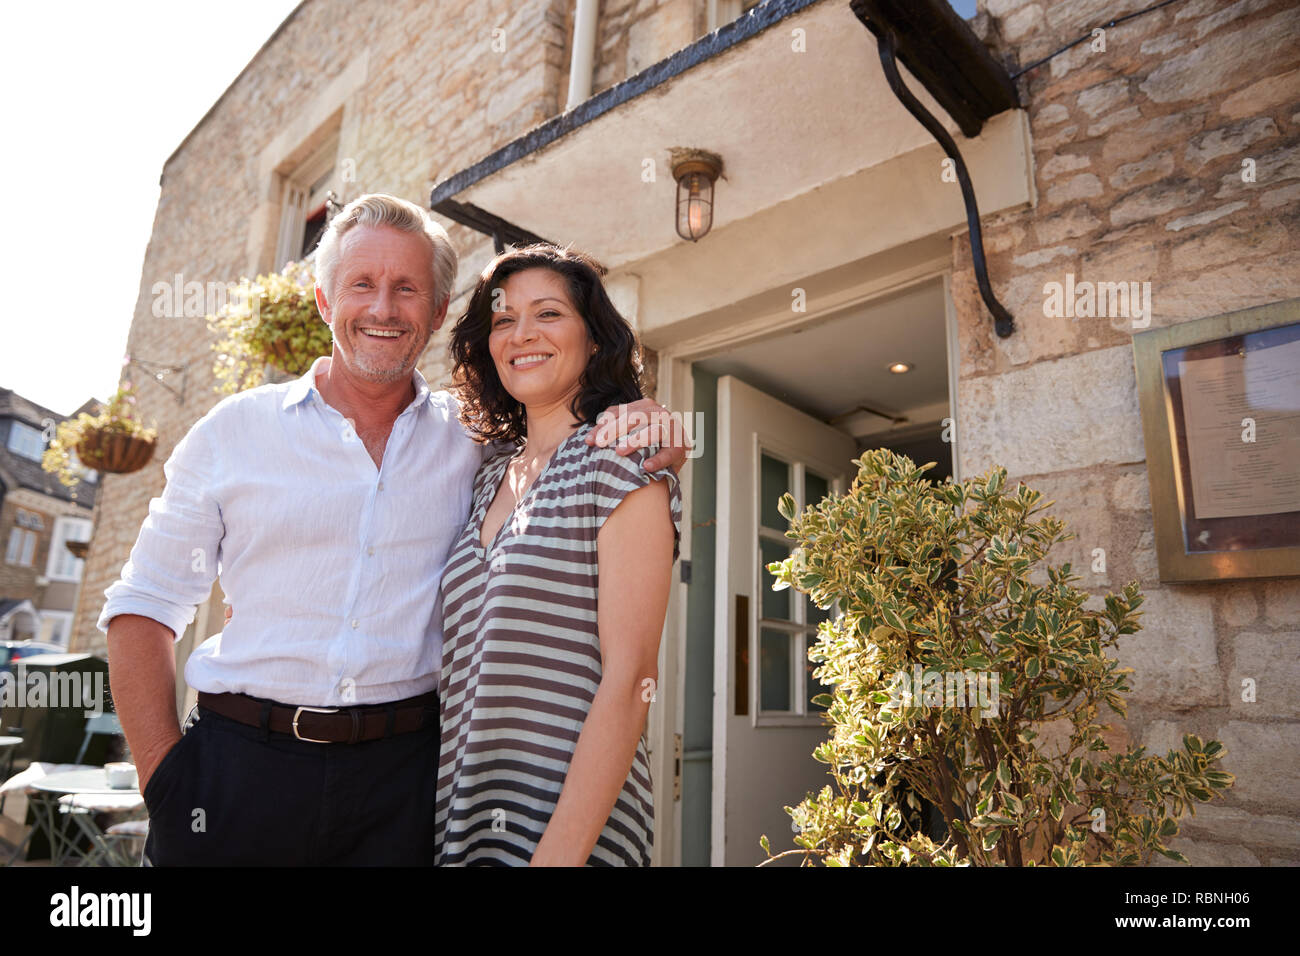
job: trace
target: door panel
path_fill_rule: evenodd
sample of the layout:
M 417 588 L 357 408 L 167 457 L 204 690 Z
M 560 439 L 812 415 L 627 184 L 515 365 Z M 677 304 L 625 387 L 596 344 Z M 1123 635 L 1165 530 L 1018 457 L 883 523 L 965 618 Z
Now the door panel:
M 766 833 L 774 851 L 792 847 L 790 819 L 783 809 L 829 782 L 825 769 L 810 754 L 828 734 L 808 700 L 813 690 L 804 649 L 817 621 L 827 616 L 793 589 L 772 593 L 773 578 L 762 565 L 788 555 L 791 542 L 782 535 L 787 525 L 776 511 L 777 498 L 788 489 L 801 509 L 811 496 L 817 501 L 830 490 L 843 491 L 854 472 L 855 442 L 847 435 L 728 375 L 718 379 L 717 516 L 712 864 L 717 865 L 753 865 L 765 858 L 758 839 Z

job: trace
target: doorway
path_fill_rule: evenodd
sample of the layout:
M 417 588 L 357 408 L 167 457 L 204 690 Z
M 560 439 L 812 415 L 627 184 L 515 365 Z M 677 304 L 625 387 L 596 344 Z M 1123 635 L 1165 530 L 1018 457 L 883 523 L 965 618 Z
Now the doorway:
M 886 446 L 919 462 L 937 462 L 929 476 L 940 481 L 954 473 L 950 396 L 950 312 L 944 276 L 932 278 L 850 308 L 686 360 L 694 408 L 702 423 L 702 455 L 692 462 L 690 505 L 692 531 L 682 653 L 680 862 L 685 865 L 754 865 L 766 858 L 758 839 L 766 834 L 774 853 L 794 848 L 790 817 L 782 809 L 832 781 L 811 753 L 828 733 L 814 698 L 821 690 L 806 654 L 819 622 L 830 614 L 793 590 L 773 591 L 767 564 L 787 557 L 791 547 L 776 501 L 789 492 L 800 509 L 830 493 L 845 492 L 856 475 L 855 459 L 868 449 Z

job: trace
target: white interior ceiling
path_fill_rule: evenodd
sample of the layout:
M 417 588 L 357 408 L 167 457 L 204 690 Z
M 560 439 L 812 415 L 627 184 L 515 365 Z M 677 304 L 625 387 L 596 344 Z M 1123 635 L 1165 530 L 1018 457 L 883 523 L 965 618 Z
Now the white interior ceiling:
M 887 298 L 860 305 L 802 328 L 784 331 L 695 362 L 699 368 L 718 375 L 734 375 L 778 399 L 826 422 L 861 405 L 909 419 L 901 425 L 863 412 L 836 424 L 857 437 L 935 422 L 948 414 L 948 375 L 944 294 L 941 280 L 916 285 Z M 887 366 L 899 361 L 913 364 L 913 370 L 904 374 L 891 374 Z

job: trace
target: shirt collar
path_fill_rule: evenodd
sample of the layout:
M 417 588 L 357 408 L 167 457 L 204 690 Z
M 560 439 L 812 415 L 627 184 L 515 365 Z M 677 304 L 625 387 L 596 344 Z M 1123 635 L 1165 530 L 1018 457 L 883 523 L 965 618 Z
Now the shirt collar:
M 330 360 L 330 356 L 319 356 L 312 364 L 311 368 L 301 377 L 290 383 L 282 403 L 282 409 L 287 410 L 301 403 L 310 397 L 323 401 L 316 384 L 316 374 L 325 370 Z M 432 393 L 426 380 L 417 367 L 412 373 L 412 381 L 416 394 L 412 406 L 420 406 L 429 401 Z

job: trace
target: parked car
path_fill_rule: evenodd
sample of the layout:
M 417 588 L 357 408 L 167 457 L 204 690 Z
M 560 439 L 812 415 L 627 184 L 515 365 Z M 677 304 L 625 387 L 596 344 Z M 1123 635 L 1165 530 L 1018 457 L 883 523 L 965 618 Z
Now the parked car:
M 65 648 L 50 643 L 35 641 L 0 641 L 0 671 L 14 672 L 13 662 L 21 658 L 53 653 L 65 653 Z

